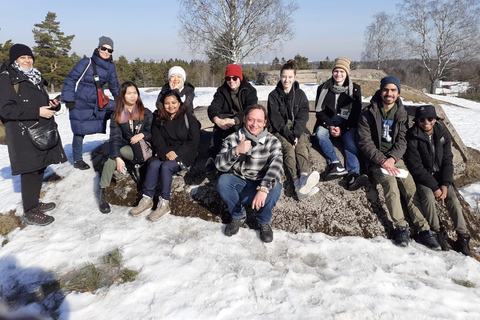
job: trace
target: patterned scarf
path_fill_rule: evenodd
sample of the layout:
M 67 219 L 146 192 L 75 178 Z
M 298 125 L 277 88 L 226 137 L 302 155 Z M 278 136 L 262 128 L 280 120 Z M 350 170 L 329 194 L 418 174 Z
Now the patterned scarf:
M 120 117 L 118 123 L 121 124 L 125 123 L 131 120 L 139 120 L 140 118 L 139 112 L 136 104 L 135 104 L 131 112 L 130 112 L 125 106 L 123 111 L 120 115 Z
M 39 85 L 41 81 L 41 74 L 37 69 L 32 66 L 32 68 L 30 69 L 26 69 L 21 67 L 17 62 L 18 61 L 14 61 L 12 65 L 13 68 L 18 71 L 24 74 L 28 79 L 31 82 L 35 85 L 39 86 Z
M 349 76 L 348 78 L 348 86 L 340 86 L 336 85 L 332 78 L 328 79 L 323 86 L 316 106 L 315 111 L 319 112 L 324 110 L 323 103 L 326 96 L 326 95 L 330 89 L 335 94 L 347 93 L 352 99 L 353 97 L 353 83 L 350 78 Z

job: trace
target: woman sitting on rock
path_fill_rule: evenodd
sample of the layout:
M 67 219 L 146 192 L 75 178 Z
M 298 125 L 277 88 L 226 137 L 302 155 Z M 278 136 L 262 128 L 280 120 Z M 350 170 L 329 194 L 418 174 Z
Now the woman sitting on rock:
M 112 115 L 110 125 L 110 153 L 109 158 L 104 164 L 100 181 L 99 202 L 99 208 L 102 213 L 110 213 L 110 207 L 106 199 L 105 189 L 110 186 L 111 180 L 115 169 L 123 173 L 125 169 L 125 164 L 124 159 L 131 161 L 134 159 L 133 151 L 130 145 L 137 143 L 143 139 L 147 141 L 151 141 L 151 127 L 153 119 L 152 112 L 144 107 L 138 88 L 132 81 L 126 81 L 120 86 L 119 95 L 115 102 L 115 109 Z
M 147 218 L 154 222 L 170 212 L 170 208 L 172 177 L 175 173 L 192 165 L 196 159 L 198 146 L 200 137 L 199 125 L 193 114 L 189 112 L 176 91 L 168 91 L 162 95 L 158 110 L 154 112 L 155 118 L 156 119 L 152 126 L 152 144 L 157 157 L 149 161 L 142 198 L 137 206 L 130 211 L 131 216 L 138 216 L 145 211 L 152 208 L 153 204 L 153 200 L 158 182 L 159 188 L 158 192 L 159 196 L 159 201 L 156 210 L 150 213 Z

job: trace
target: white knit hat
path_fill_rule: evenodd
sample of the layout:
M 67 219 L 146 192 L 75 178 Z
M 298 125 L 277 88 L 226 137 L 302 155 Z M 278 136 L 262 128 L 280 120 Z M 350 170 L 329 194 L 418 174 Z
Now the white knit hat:
M 186 79 L 186 73 L 184 69 L 182 67 L 178 66 L 173 66 L 175 67 L 170 68 L 168 74 L 168 80 L 174 74 L 178 74 L 182 76 L 185 83 Z

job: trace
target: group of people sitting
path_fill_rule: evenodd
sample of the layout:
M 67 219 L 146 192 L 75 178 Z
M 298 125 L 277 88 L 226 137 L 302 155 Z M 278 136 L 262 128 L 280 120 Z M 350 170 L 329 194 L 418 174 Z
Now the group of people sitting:
M 307 128 L 310 109 L 308 99 L 296 80 L 296 66 L 293 60 L 287 61 L 280 70 L 280 81 L 268 97 L 267 109 L 259 105 L 255 88 L 244 78 L 241 66 L 232 63 L 226 67 L 224 84 L 218 88 L 208 109 L 208 115 L 214 126 L 205 171 L 220 171 L 217 188 L 232 218 L 223 231 L 228 237 L 236 234 L 245 221 L 247 205 L 255 211 L 262 242 L 272 242 L 273 234 L 270 224 L 273 209 L 281 194 L 283 174 L 292 182 L 298 201 L 319 193 L 318 181 L 344 177 L 346 190 L 355 191 L 368 183 L 370 174 L 383 188 L 386 203 L 395 227 L 394 242 L 400 246 L 408 246 L 410 230 L 401 205 L 400 197 L 404 197 L 410 219 L 415 227 L 417 241 L 435 250 L 452 248 L 469 255 L 469 236 L 460 205 L 453 188 L 453 169 L 450 134 L 438 121 L 434 106 L 425 106 L 417 109 L 414 126 L 408 130 L 408 116 L 399 98 L 401 90 L 400 81 L 391 75 L 383 78 L 369 106 L 362 110 L 361 87 L 350 80 L 350 58 L 337 58 L 332 71 L 332 77 L 318 87 L 315 103 L 316 121 L 314 129 L 316 139 L 328 165 L 322 174 L 310 169 L 311 134 Z M 194 86 L 186 82 L 186 72 L 178 65 L 169 70 L 169 80 L 161 90 L 153 113 L 144 106 L 137 86 L 129 80 L 119 86 L 112 58 L 114 43 L 109 37 L 101 37 L 92 57 L 81 59 L 67 76 L 62 91 L 62 100 L 70 110 L 70 119 L 74 136 L 72 144 L 74 167 L 80 170 L 90 169 L 81 156 L 84 135 L 106 131 L 106 121 L 110 119 L 110 153 L 101 173 L 99 192 L 99 210 L 105 214 L 111 210 L 106 198 L 106 189 L 110 184 L 115 170 L 124 173 L 127 161 L 133 161 L 138 145 L 152 149 L 153 156 L 145 161 L 146 171 L 140 202 L 129 212 L 134 217 L 149 210 L 148 219 L 155 222 L 170 212 L 172 176 L 181 170 L 187 170 L 196 160 L 201 127 L 193 113 Z M 44 169 L 50 164 L 67 160 L 60 140 L 48 150 L 37 150 L 32 140 L 21 132 L 26 129 L 18 124 L 23 121 L 27 126 L 52 120 L 60 99 L 49 100 L 44 88 L 44 80 L 33 66 L 34 59 L 30 48 L 16 43 L 10 51 L 10 61 L 0 78 L 0 116 L 6 127 L 12 173 L 21 175 L 25 223 L 45 226 L 55 220 L 44 212 L 54 209 L 55 203 L 40 203 L 39 196 Z M 436 201 L 445 203 L 452 217 L 458 237 L 456 241 L 451 241 L 439 221 L 435 208 Z M 102 89 L 106 83 L 115 99 L 100 105 L 97 89 Z M 341 163 L 332 142 L 332 138 L 343 141 L 345 166 Z M 28 152 L 42 156 L 27 164 L 20 160 Z M 30 87 L 39 92 L 27 101 L 24 95 Z M 366 162 L 366 170 L 361 170 L 360 157 Z

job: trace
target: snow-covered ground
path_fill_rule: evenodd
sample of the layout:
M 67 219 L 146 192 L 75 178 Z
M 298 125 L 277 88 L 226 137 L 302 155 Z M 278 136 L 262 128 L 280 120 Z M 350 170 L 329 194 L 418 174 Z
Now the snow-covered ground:
M 96 293 L 69 293 L 60 308 L 61 319 L 324 319 L 480 319 L 480 265 L 475 259 L 453 252 L 434 252 L 414 242 L 406 249 L 398 248 L 385 238 L 333 237 L 322 234 L 295 234 L 274 230 L 274 241 L 269 244 L 261 243 L 257 231 L 244 229 L 230 239 L 222 234 L 222 225 L 195 218 L 183 218 L 170 215 L 153 224 L 143 217 L 135 219 L 128 215 L 129 208 L 113 206 L 111 214 L 103 215 L 97 209 L 98 176 L 93 170 L 79 171 L 66 163 L 52 166 L 46 173 L 56 172 L 65 178 L 59 182 L 46 185 L 44 201 L 56 201 L 57 207 L 52 213 L 56 221 L 47 227 L 29 226 L 22 230 L 16 230 L 8 236 L 8 243 L 0 249 L 0 285 L 4 293 L 17 281 L 22 284 L 34 283 L 51 275 L 59 276 L 90 263 L 97 263 L 99 258 L 117 247 L 122 250 L 126 267 L 140 271 L 136 281 L 100 290 Z M 460 99 L 435 96 L 439 100 L 460 104 L 463 108 L 444 105 L 445 111 L 466 145 L 480 150 L 480 141 L 475 127 L 480 123 L 480 104 Z M 11 175 L 6 146 L 0 145 L 0 213 L 15 209 L 22 214 L 19 177 Z M 56 117 L 67 156 L 71 156 L 72 135 L 67 114 Z M 208 106 L 216 88 L 196 88 L 195 106 Z M 84 158 L 90 164 L 89 153 L 108 136 L 99 134 L 85 137 Z M 480 196 L 480 183 L 462 188 L 462 195 L 474 206 L 474 196 Z M 142 88 L 142 97 L 147 107 L 153 110 L 158 91 L 146 93 Z M 257 87 L 259 99 L 265 100 L 273 87 Z M 314 100 L 316 85 L 302 85 L 310 100 Z M 22 310 L 34 313 L 40 309 L 38 304 L 32 303 Z M 462 286 L 460 282 L 471 283 L 474 287 Z

